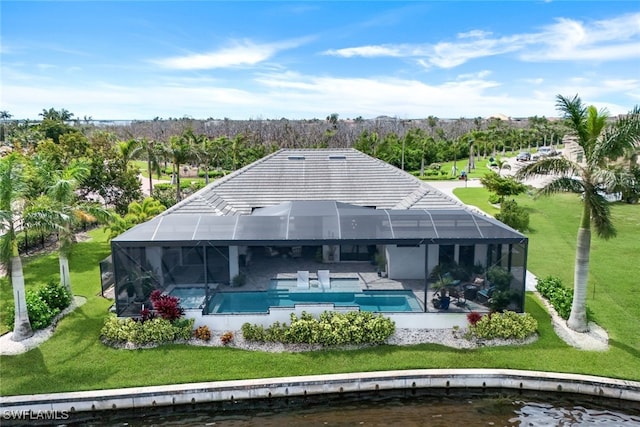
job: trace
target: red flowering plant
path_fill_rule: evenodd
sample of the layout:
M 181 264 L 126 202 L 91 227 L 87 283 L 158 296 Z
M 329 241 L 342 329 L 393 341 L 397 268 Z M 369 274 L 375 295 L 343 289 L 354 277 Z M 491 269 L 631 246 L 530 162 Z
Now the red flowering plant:
M 151 293 L 150 298 L 151 302 L 156 313 L 162 318 L 171 321 L 177 320 L 184 315 L 184 309 L 179 304 L 180 301 L 177 297 L 162 293 L 160 290 L 155 290 Z
M 471 326 L 475 326 L 477 323 L 482 317 L 482 316 L 480 313 L 476 312 L 471 312 L 467 314 L 467 319 L 468 321 Z

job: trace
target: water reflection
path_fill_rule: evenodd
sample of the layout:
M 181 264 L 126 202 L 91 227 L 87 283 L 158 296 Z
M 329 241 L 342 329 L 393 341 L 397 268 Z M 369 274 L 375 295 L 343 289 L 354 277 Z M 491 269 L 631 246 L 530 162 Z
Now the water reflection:
M 69 425 L 114 426 L 219 426 L 241 427 L 256 426 L 274 427 L 287 426 L 391 426 L 491 426 L 640 426 L 640 403 L 624 402 L 580 396 L 526 392 L 511 395 L 496 391 L 453 393 L 446 395 L 446 391 L 429 390 L 419 391 L 414 390 L 371 394 L 330 395 L 296 398 L 207 404 L 133 411 L 104 412 L 97 417 L 78 419 Z

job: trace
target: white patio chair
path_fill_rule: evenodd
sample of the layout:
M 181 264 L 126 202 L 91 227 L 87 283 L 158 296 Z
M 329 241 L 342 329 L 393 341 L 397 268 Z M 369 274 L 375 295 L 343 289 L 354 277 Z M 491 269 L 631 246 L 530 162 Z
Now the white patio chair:
M 298 271 L 297 274 L 297 287 L 299 288 L 308 289 L 309 287 L 309 271 Z
M 319 287 L 327 289 L 331 288 L 330 279 L 330 270 L 318 270 L 317 273 L 319 283 Z

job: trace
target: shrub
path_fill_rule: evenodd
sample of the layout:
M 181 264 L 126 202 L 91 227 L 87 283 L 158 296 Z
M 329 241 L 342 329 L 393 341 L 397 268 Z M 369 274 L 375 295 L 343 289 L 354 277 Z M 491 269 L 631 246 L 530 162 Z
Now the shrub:
M 158 290 L 154 290 L 150 295 L 150 299 L 154 309 L 162 318 L 171 321 L 181 318 L 184 314 L 184 309 L 179 304 L 179 298 L 165 294 Z
M 249 323 L 244 323 L 241 328 L 242 333 L 245 339 L 251 341 L 262 342 L 266 342 L 266 331 L 262 325 L 253 325 Z
M 32 329 L 36 330 L 45 328 L 49 326 L 60 312 L 68 307 L 71 301 L 71 296 L 64 287 L 52 280 L 44 286 L 35 290 L 30 290 L 26 292 L 25 296 L 28 315 Z M 10 310 L 6 317 L 7 326 L 12 330 L 14 326 L 15 314 L 14 310 Z
M 191 338 L 193 331 L 193 326 L 196 319 L 190 318 L 181 318 L 175 320 L 171 322 L 173 327 L 175 331 L 175 339 L 188 340 Z
M 194 337 L 201 340 L 205 341 L 209 341 L 211 338 L 211 333 L 208 327 L 209 326 L 204 325 L 199 327 L 195 329 L 194 333 Z
M 155 318 L 144 322 L 140 321 L 136 321 L 131 318 L 120 319 L 114 316 L 110 316 L 106 319 L 100 334 L 103 340 L 112 343 L 125 343 L 130 342 L 136 344 L 159 344 L 168 343 L 180 339 L 189 339 L 192 334 L 194 319 L 180 319 L 173 322 L 162 318 Z
M 176 339 L 176 331 L 173 326 L 168 320 L 161 318 L 157 318 L 144 322 L 137 322 L 139 326 L 134 329 L 135 333 L 129 340 L 137 344 L 147 344 L 154 343 L 159 344 L 171 342 Z
M 53 320 L 60 312 L 60 310 L 56 308 L 51 308 L 41 297 L 37 291 L 27 291 L 25 295 L 29 320 L 33 329 L 35 330 L 44 328 L 50 325 Z
M 499 204 L 500 202 L 500 196 L 496 195 L 498 194 L 491 193 L 488 200 L 490 204 Z
M 502 201 L 500 212 L 495 216 L 498 220 L 511 227 L 519 231 L 526 231 L 529 227 L 529 213 L 523 208 L 517 205 L 517 203 L 513 200 Z
M 470 333 L 478 338 L 487 339 L 501 338 L 506 339 L 524 339 L 537 331 L 537 320 L 527 313 L 520 315 L 512 311 L 506 311 L 503 313 L 494 313 L 487 315 L 481 317 L 475 325 L 469 327 Z
M 242 326 L 242 331 L 245 338 L 250 341 L 268 342 L 319 344 L 326 346 L 352 344 L 381 344 L 395 332 L 395 324 L 392 320 L 381 315 L 375 315 L 370 312 L 356 312 L 341 313 L 326 311 L 321 314 L 319 319 L 315 319 L 311 314 L 303 312 L 299 319 L 295 314 L 291 314 L 291 326 L 277 322 L 265 329 L 259 325 L 253 325 L 246 323 Z
M 573 297 L 573 290 L 564 286 L 560 278 L 553 276 L 549 276 L 538 280 L 536 287 L 542 296 L 549 301 L 560 317 L 564 319 L 568 319 L 570 315 Z
M 222 344 L 225 345 L 229 344 L 233 339 L 234 337 L 232 332 L 228 331 L 221 335 L 220 339 Z
M 471 312 L 467 314 L 467 319 L 468 321 L 471 326 L 475 326 L 477 323 L 482 317 L 482 316 L 480 313 L 476 312 Z
M 59 283 L 51 279 L 46 285 L 37 291 L 42 300 L 51 308 L 61 311 L 65 309 L 70 305 L 72 298 L 71 294 Z

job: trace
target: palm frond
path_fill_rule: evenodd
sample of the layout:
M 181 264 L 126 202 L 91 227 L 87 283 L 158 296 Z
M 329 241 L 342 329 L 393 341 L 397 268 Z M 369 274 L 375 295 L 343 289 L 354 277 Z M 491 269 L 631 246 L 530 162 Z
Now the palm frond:
M 537 195 L 542 196 L 547 196 L 553 194 L 564 192 L 583 193 L 585 190 L 584 186 L 581 180 L 570 177 L 563 176 L 555 179 L 551 181 L 547 184 L 538 190 Z
M 608 159 L 614 159 L 622 156 L 626 153 L 633 153 L 640 148 L 640 106 L 635 106 L 627 115 L 618 119 L 614 126 L 610 126 L 603 131 L 601 139 L 596 146 L 594 152 L 594 158 L 603 163 Z
M 581 175 L 582 171 L 582 167 L 578 164 L 564 157 L 553 157 L 551 158 L 544 158 L 530 164 L 526 165 L 517 171 L 515 175 L 514 175 L 516 179 L 526 179 L 541 176 L 546 176 L 550 174 L 555 175 L 570 176 Z
M 563 113 L 564 118 L 568 120 L 571 128 L 578 135 L 578 143 L 582 146 L 588 139 L 588 134 L 586 124 L 586 120 L 587 108 L 583 106 L 582 102 L 577 94 L 571 99 L 567 98 L 561 95 L 557 95 L 556 100 L 556 108 Z
M 584 196 L 585 198 L 584 202 L 588 203 L 591 219 L 597 235 L 602 238 L 608 239 L 616 236 L 616 230 L 612 222 L 609 202 L 601 195 L 597 192 L 597 188 L 593 188 L 589 191 L 586 191 Z

